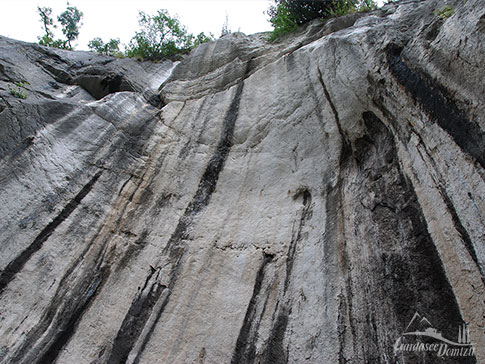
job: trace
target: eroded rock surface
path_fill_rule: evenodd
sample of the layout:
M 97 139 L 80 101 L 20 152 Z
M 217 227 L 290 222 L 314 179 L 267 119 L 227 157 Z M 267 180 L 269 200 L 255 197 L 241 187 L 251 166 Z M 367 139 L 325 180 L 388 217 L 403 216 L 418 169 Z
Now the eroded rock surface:
M 180 63 L 152 63 L 104 57 L 85 52 L 66 52 L 0 38 L 0 363 L 8 363 L 378 363 L 479 363 L 485 361 L 485 185 L 484 181 L 485 9 L 481 0 L 450 2 L 456 13 L 445 20 L 435 14 L 445 3 L 436 1 L 392 3 L 377 11 L 313 23 L 279 43 L 268 44 L 262 34 L 248 36 L 238 33 L 199 47 Z M 427 318 L 444 337 L 455 342 L 462 323 L 466 321 L 475 356 L 437 356 L 436 352 L 406 352 L 395 349 L 406 330 L 416 313 Z M 27 99 L 15 97 L 7 88 L 25 80 Z

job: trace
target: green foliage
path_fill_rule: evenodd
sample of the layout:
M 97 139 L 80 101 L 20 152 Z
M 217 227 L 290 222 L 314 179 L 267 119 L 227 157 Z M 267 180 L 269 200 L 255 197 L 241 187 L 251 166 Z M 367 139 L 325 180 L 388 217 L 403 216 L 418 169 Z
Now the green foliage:
M 66 49 L 60 40 L 56 41 L 54 39 L 54 35 L 50 27 L 57 28 L 53 21 L 52 15 L 52 9 L 48 7 L 39 7 L 37 8 L 45 33 L 42 37 L 38 37 L 40 46 L 41 45 L 54 47 Z
M 435 15 L 444 20 L 450 17 L 455 13 L 455 9 L 451 7 L 448 4 L 443 7 L 443 8 L 435 10 Z
M 57 27 L 54 23 L 52 16 L 52 9 L 47 7 L 38 7 L 38 12 L 42 22 L 45 34 L 41 37 L 39 37 L 39 44 L 41 45 L 63 49 L 72 50 L 72 43 L 79 35 L 80 22 L 83 15 L 76 7 L 69 6 L 68 2 L 66 11 L 60 14 L 56 19 L 62 24 L 62 31 L 66 38 L 66 40 L 54 39 L 54 35 L 51 27 L 55 28 Z
M 167 10 L 162 9 L 158 11 L 156 15 L 149 15 L 143 12 L 139 12 L 139 23 L 142 29 L 137 32 L 128 45 L 126 55 L 129 57 L 134 57 L 146 60 L 158 60 L 172 57 L 178 54 L 187 52 L 194 47 L 202 43 L 213 40 L 212 33 L 208 36 L 202 33 L 196 36 L 189 34 L 185 28 L 176 17 L 171 17 Z
M 45 35 L 41 38 L 39 38 L 39 44 L 42 45 L 46 46 L 51 47 L 68 50 L 72 50 L 67 41 L 68 40 L 54 39 L 46 35 Z
M 275 0 L 275 5 L 271 6 L 267 12 L 270 17 L 269 21 L 273 24 L 274 29 L 270 36 L 269 40 L 273 41 L 285 34 L 296 30 L 298 26 L 317 18 L 324 19 L 335 17 L 357 12 L 363 12 L 373 10 L 377 8 L 377 3 L 373 0 Z
M 25 81 L 23 82 L 16 82 L 14 86 L 8 83 L 8 87 L 10 94 L 18 98 L 25 99 L 27 98 L 27 93 L 23 90 L 28 90 L 27 86 L 31 84 Z
M 128 45 L 125 54 L 120 49 L 120 39 L 111 39 L 106 43 L 99 37 L 92 39 L 87 46 L 92 50 L 105 55 L 120 57 L 126 56 L 146 60 L 158 60 L 173 57 L 189 51 L 200 44 L 214 40 L 214 36 L 210 32 L 208 36 L 203 32 L 197 35 L 190 34 L 176 17 L 171 17 L 166 10 L 160 10 L 154 15 L 149 15 L 143 12 L 139 12 L 139 23 L 141 28 L 133 37 Z M 67 9 L 56 18 L 62 26 L 62 32 L 67 40 L 55 39 L 51 27 L 56 28 L 52 16 L 52 9 L 47 7 L 38 7 L 38 11 L 45 34 L 38 38 L 41 45 L 63 49 L 73 50 L 72 44 L 79 36 L 80 23 L 83 16 L 82 12 L 67 3 Z
M 191 34 L 188 35 L 189 43 L 189 49 L 195 48 L 196 47 L 204 43 L 210 42 L 214 40 L 214 35 L 211 33 L 208 34 L 210 35 L 206 35 L 203 31 L 196 36 L 194 36 Z
M 353 3 L 352 0 L 343 0 L 341 1 L 336 1 L 332 4 L 334 5 L 328 12 L 329 17 L 338 17 L 346 15 L 354 12 L 354 8 L 355 8 Z
M 361 0 L 358 5 L 357 10 L 357 12 L 366 12 L 376 10 L 378 7 L 377 2 L 373 0 Z
M 79 34 L 79 27 L 83 24 L 79 24 L 83 16 L 83 13 L 73 6 L 69 6 L 68 2 L 66 11 L 60 14 L 57 19 L 61 23 L 62 27 L 62 31 L 66 38 L 68 46 L 72 49 L 72 42 L 78 38 Z
M 328 15 L 331 17 L 337 17 L 349 14 L 360 12 L 366 12 L 377 9 L 377 3 L 373 0 L 358 0 L 360 1 L 352 0 L 342 0 L 338 1 L 334 1 L 332 9 L 329 10 Z
M 89 41 L 88 46 L 92 51 L 96 51 L 100 54 L 117 57 L 123 57 L 123 53 L 121 52 L 119 47 L 120 45 L 120 39 L 110 39 L 106 44 L 102 39 L 98 37 Z
M 45 35 L 41 38 L 47 38 L 51 39 L 53 38 L 53 34 L 50 28 L 50 26 L 56 27 L 53 22 L 53 20 L 51 16 L 52 12 L 52 8 L 44 7 L 42 8 L 38 6 L 38 12 L 41 18 L 41 23 L 42 21 L 45 33 Z
M 271 16 L 270 21 L 274 28 L 274 29 L 269 38 L 269 41 L 274 41 L 278 39 L 285 34 L 295 31 L 298 27 L 298 23 L 294 15 L 286 5 L 284 2 L 276 6 L 271 6 L 267 14 Z

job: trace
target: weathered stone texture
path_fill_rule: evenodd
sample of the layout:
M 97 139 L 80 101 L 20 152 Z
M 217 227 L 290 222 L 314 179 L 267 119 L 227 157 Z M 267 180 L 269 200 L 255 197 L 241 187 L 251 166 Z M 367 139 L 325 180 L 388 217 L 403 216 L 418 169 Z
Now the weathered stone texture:
M 485 22 L 483 0 L 451 1 L 455 14 L 444 20 L 435 14 L 444 1 L 401 1 L 370 13 L 350 15 L 325 22 L 316 21 L 278 43 L 267 44 L 264 33 L 249 36 L 237 33 L 200 46 L 182 61 L 153 63 L 105 57 L 90 53 L 53 50 L 0 37 L 0 363 L 206 363 L 479 363 L 485 361 L 485 136 Z M 456 340 L 459 325 L 467 322 L 476 356 L 438 358 L 436 353 L 395 353 L 394 346 L 416 312 L 427 317 L 446 338 Z M 26 100 L 10 95 L 8 85 L 28 80 Z

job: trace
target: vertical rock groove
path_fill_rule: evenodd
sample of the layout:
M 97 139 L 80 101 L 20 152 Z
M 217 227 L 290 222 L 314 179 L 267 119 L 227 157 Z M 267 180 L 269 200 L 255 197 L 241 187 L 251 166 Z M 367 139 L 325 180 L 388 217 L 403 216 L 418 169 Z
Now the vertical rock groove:
M 111 364 L 120 363 L 125 363 L 131 350 L 142 331 L 146 322 L 149 318 L 155 305 L 166 287 L 160 284 L 158 281 L 160 270 L 152 269 L 143 286 L 139 291 L 134 300 L 127 313 L 115 340 L 107 363 Z
M 452 202 L 443 187 L 439 185 L 439 191 L 452 218 L 454 226 L 456 230 L 460 235 L 463 241 L 464 246 L 470 255 L 477 268 L 480 273 L 482 281 L 485 286 L 485 276 L 476 253 L 473 243 L 467 231 L 463 225 L 454 207 Z
M 312 199 L 310 191 L 306 188 L 300 188 L 294 197 L 294 199 L 302 198 L 303 209 L 300 218 L 297 223 L 297 228 L 293 232 L 287 255 L 285 280 L 283 286 L 282 296 L 278 302 L 273 317 L 275 317 L 268 340 L 265 344 L 265 348 L 262 357 L 261 363 L 267 364 L 278 363 L 284 364 L 288 362 L 288 349 L 285 350 L 284 341 L 289 320 L 292 308 L 292 296 L 287 292 L 290 285 L 291 279 L 297 247 L 302 238 L 302 232 L 306 222 L 311 216 L 311 205 Z
M 311 193 L 305 188 L 297 192 L 297 194 L 293 197 L 296 199 L 301 196 L 303 197 L 303 210 L 301 214 L 297 229 L 293 233 L 292 239 L 289 247 L 286 265 L 286 273 L 284 285 L 284 292 L 286 293 L 289 285 L 294 262 L 297 245 L 300 241 L 302 237 L 302 231 L 307 219 L 311 213 L 311 204 L 312 200 Z
M 332 100 L 326 85 L 324 84 L 322 73 L 319 67 L 317 65 L 318 78 L 324 92 L 325 97 L 329 104 L 333 114 L 334 114 L 335 119 L 338 130 L 341 137 L 342 147 L 340 161 L 342 164 L 351 153 L 351 147 L 341 125 L 340 118 L 336 109 L 335 105 Z
M 286 259 L 286 272 L 285 279 L 282 285 L 281 296 L 274 310 L 273 317 L 274 321 L 269 336 L 264 345 L 263 353 L 256 353 L 256 345 L 259 335 L 259 329 L 262 318 L 266 311 L 266 305 L 269 294 L 269 287 L 263 287 L 263 282 L 270 279 L 267 271 L 268 265 L 273 259 L 272 255 L 264 254 L 264 258 L 256 276 L 253 293 L 248 305 L 243 323 L 238 336 L 232 357 L 231 364 L 276 363 L 286 363 L 288 359 L 286 352 L 283 347 L 283 343 L 291 309 L 291 299 L 287 294 L 293 268 L 297 247 L 302 238 L 302 232 L 306 222 L 311 216 L 311 205 L 312 199 L 311 194 L 307 188 L 300 188 L 292 199 L 296 200 L 302 198 L 303 208 L 299 219 L 295 221 Z
M 30 330 L 24 343 L 16 352 L 10 363 L 40 363 L 45 364 L 55 362 L 62 349 L 75 332 L 79 321 L 103 286 L 110 272 L 108 267 L 101 268 L 102 260 L 102 253 L 93 261 L 88 263 L 89 267 L 85 268 L 85 273 L 77 283 L 71 287 L 67 282 L 74 270 L 83 262 L 84 254 L 67 270 L 59 284 L 57 291 L 36 326 Z
M 390 69 L 395 78 L 424 109 L 427 113 L 440 127 L 446 131 L 463 151 L 471 156 L 485 169 L 485 134 L 477 124 L 468 120 L 464 111 L 460 110 L 447 90 L 433 82 L 426 77 L 411 69 L 402 59 L 402 48 L 396 45 L 391 43 L 386 48 L 387 61 Z
M 91 179 L 81 190 L 61 211 L 40 233 L 28 247 L 17 257 L 7 265 L 0 275 L 0 295 L 6 287 L 15 276 L 15 275 L 21 271 L 29 259 L 38 251 L 42 248 L 43 243 L 47 240 L 57 227 L 71 215 L 81 202 L 92 189 L 94 185 L 101 175 L 103 171 L 98 171 Z
M 264 254 L 263 260 L 256 276 L 253 292 L 245 315 L 244 320 L 237 339 L 235 349 L 232 356 L 231 364 L 249 364 L 254 363 L 256 356 L 256 343 L 258 330 L 261 319 L 264 312 L 264 307 L 258 319 L 257 315 L 258 307 L 258 302 L 261 302 L 261 295 L 262 285 L 265 278 L 267 266 L 272 261 L 273 257 L 272 255 Z
M 269 339 L 267 341 L 261 364 L 268 364 L 279 363 L 284 364 L 288 363 L 288 351 L 284 347 L 284 339 L 289 320 L 289 316 L 291 312 L 291 308 L 288 303 L 284 302 L 279 308 L 276 314 L 276 319 L 273 324 Z
M 349 159 L 346 159 L 337 173 L 337 181 L 335 186 L 327 184 L 327 195 L 325 203 L 326 218 L 325 231 L 323 237 L 323 243 L 334 247 L 340 272 L 343 276 L 343 281 L 344 287 L 338 295 L 339 302 L 336 326 L 337 326 L 339 351 L 338 349 L 338 363 L 343 364 L 347 363 L 348 359 L 345 354 L 348 350 L 347 345 L 355 345 L 355 341 L 346 339 L 355 337 L 355 328 L 353 319 L 352 300 L 352 279 L 350 271 L 351 264 L 345 234 L 345 224 L 344 195 L 343 184 L 344 186 L 344 177 L 343 172 L 349 165 Z M 345 146 L 343 144 L 341 153 L 343 154 Z
M 69 340 L 76 329 L 80 319 L 89 306 L 93 299 L 99 291 L 104 282 L 104 276 L 107 271 L 105 269 L 95 276 L 94 280 L 86 285 L 84 291 L 81 291 L 79 295 L 81 299 L 77 301 L 71 315 L 60 328 L 51 344 L 49 345 L 47 350 L 37 362 L 40 364 L 49 364 L 54 363 L 63 347 Z
M 217 182 L 233 143 L 233 137 L 235 126 L 239 111 L 239 106 L 243 89 L 244 82 L 240 82 L 237 86 L 229 108 L 223 120 L 221 135 L 219 141 L 198 185 L 197 191 L 186 208 L 175 229 L 162 252 L 165 255 L 169 257 L 171 266 L 170 279 L 168 288 L 158 283 L 158 274 L 148 290 L 148 294 L 139 293 L 134 299 L 114 340 L 112 350 L 108 359 L 108 364 L 116 364 L 125 363 L 130 353 L 139 339 L 141 333 L 144 329 L 149 318 L 153 313 L 157 318 L 151 323 L 151 327 L 147 328 L 148 334 L 143 337 L 139 352 L 135 353 L 134 363 L 138 362 L 141 355 L 167 303 L 178 276 L 180 262 L 185 248 L 183 242 L 187 237 L 187 230 L 196 215 L 209 204 L 210 199 L 216 188 Z M 159 306 L 158 312 L 152 311 L 165 290 L 169 292 L 162 297 L 164 302 Z M 151 276 L 147 278 L 147 283 L 151 278 Z
M 432 319 L 434 324 L 441 328 L 445 336 L 453 337 L 456 329 L 463 321 L 458 305 L 439 254 L 429 233 L 426 221 L 413 188 L 401 170 L 393 135 L 381 120 L 371 112 L 364 112 L 363 119 L 367 134 L 355 142 L 355 152 L 357 167 L 359 171 L 359 197 L 376 196 L 374 200 L 366 207 L 376 230 L 369 239 L 368 255 L 361 258 L 368 261 L 361 264 L 373 272 L 370 283 L 364 283 L 361 277 L 352 276 L 352 284 L 357 285 L 370 284 L 373 298 L 360 303 L 362 309 L 368 310 L 368 322 L 364 325 L 360 325 L 356 336 L 364 358 L 372 358 L 375 352 L 382 351 L 393 357 L 392 342 L 380 342 L 376 339 L 380 337 L 370 318 L 373 312 L 378 312 L 375 306 L 388 301 L 398 329 L 404 329 L 415 312 L 422 312 Z M 433 353 L 419 353 L 430 363 L 436 358 Z M 475 363 L 475 357 L 459 358 L 464 363 Z M 408 353 L 410 360 L 417 360 L 422 356 L 412 353 Z

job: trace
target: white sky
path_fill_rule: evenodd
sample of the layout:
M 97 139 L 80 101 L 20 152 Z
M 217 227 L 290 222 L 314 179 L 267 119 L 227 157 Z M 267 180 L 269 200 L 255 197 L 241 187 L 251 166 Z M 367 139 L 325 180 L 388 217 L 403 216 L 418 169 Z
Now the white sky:
M 271 30 L 272 28 L 264 12 L 272 2 L 267 0 L 102 0 L 72 0 L 68 2 L 83 12 L 82 26 L 76 48 L 87 50 L 87 42 L 96 37 L 101 37 L 105 42 L 110 38 L 119 38 L 122 44 L 127 44 L 139 27 L 138 22 L 138 10 L 153 14 L 159 9 L 167 9 L 172 16 L 177 15 L 183 25 L 187 28 L 190 33 L 211 32 L 219 38 L 227 13 L 230 30 L 243 32 L 247 34 Z M 54 21 L 66 7 L 66 0 L 0 0 L 0 35 L 29 42 L 37 42 L 37 37 L 43 35 L 43 30 L 37 10 L 37 6 L 52 8 Z M 57 37 L 61 37 L 62 34 L 58 28 L 56 32 Z

